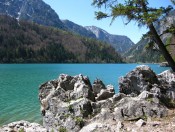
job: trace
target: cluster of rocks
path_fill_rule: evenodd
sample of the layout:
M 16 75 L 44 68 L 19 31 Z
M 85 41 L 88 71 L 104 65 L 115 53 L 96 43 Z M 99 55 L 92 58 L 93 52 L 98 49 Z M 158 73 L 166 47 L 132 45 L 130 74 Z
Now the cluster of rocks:
M 133 96 L 137 96 L 141 98 L 148 99 L 159 104 L 162 103 L 166 106 L 169 107 L 175 107 L 175 75 L 172 71 L 168 70 L 161 73 L 157 75 L 147 66 L 142 65 L 144 66 L 139 66 L 135 69 L 127 74 L 125 77 L 121 77 L 119 81 L 119 89 L 120 93 L 124 93 L 124 94 Z
M 116 94 L 112 85 L 105 86 L 103 82 L 97 78 L 91 86 L 90 81 L 88 77 L 82 75 L 72 76 L 62 74 L 58 79 L 47 82 L 40 86 L 39 98 L 41 103 L 41 110 L 43 114 L 43 123 L 46 128 L 50 131 L 52 130 L 57 131 L 61 129 L 64 129 L 68 131 L 92 131 L 96 130 L 101 131 L 117 131 L 117 126 L 110 123 L 118 124 L 118 121 L 129 121 L 143 119 L 150 117 L 153 118 L 158 118 L 167 116 L 168 114 L 167 104 L 173 107 L 174 99 L 174 83 L 175 81 L 174 74 L 169 71 L 165 71 L 163 74 L 157 75 L 147 66 L 140 66 L 135 69 L 127 74 L 125 77 L 121 77 L 119 81 L 119 86 L 120 92 Z
M 0 127 L 0 132 L 47 132 L 47 129 L 40 125 L 41 124 L 26 122 L 28 121 L 17 121 L 19 122 L 14 122 L 7 125 L 4 125 L 1 129 Z
M 105 86 L 103 82 L 99 79 L 95 80 L 93 84 L 91 84 L 89 78 L 80 74 L 76 76 L 70 76 L 65 74 L 61 74 L 58 79 L 53 80 L 45 83 L 40 86 L 39 91 L 39 98 L 41 105 L 41 110 L 43 117 L 43 125 L 47 131 L 59 132 L 63 131 L 80 132 L 106 131 L 110 132 L 129 131 L 145 131 L 148 127 L 152 128 L 156 130 L 155 127 L 158 126 L 162 123 L 157 124 L 150 119 L 162 118 L 168 116 L 168 107 L 175 107 L 175 76 L 173 72 L 167 71 L 157 75 L 147 66 L 138 66 L 133 71 L 129 72 L 126 76 L 119 79 L 119 93 L 115 95 L 114 87 L 110 85 Z M 162 131 L 165 130 L 163 126 Z M 175 119 L 174 122 L 175 125 Z
M 100 102 L 101 100 L 105 100 L 109 98 L 112 98 L 115 93 L 114 91 L 114 87 L 110 85 L 106 86 L 105 86 L 101 80 L 97 79 L 92 86 L 89 79 L 87 76 L 80 75 L 82 74 L 73 77 L 68 75 L 62 74 L 61 74 L 58 79 L 50 81 L 45 83 L 40 86 L 39 95 L 39 99 L 41 103 L 41 109 L 43 116 L 43 125 L 50 131 L 52 130 L 57 131 L 60 129 L 65 129 L 68 131 L 78 131 L 86 124 L 86 120 L 87 120 L 92 116 L 99 111 L 101 106 L 96 106 L 99 105 L 103 105 L 95 102 Z

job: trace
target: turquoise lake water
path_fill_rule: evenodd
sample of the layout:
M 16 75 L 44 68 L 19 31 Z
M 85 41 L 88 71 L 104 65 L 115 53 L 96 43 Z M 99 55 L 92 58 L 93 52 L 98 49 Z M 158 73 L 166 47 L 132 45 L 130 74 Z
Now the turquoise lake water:
M 35 122 L 42 123 L 42 118 L 40 112 L 40 105 L 38 99 L 38 86 L 46 81 L 54 79 L 58 77 L 62 73 L 68 74 L 73 76 L 79 74 L 87 75 L 90 79 L 92 84 L 96 78 L 101 79 L 106 85 L 111 84 L 115 86 L 116 92 L 118 91 L 118 78 L 125 75 L 140 64 L 0 64 L 0 126 L 14 121 L 22 120 L 26 120 L 31 122 Z M 157 74 L 165 70 L 170 68 L 160 67 L 155 64 L 148 64 Z

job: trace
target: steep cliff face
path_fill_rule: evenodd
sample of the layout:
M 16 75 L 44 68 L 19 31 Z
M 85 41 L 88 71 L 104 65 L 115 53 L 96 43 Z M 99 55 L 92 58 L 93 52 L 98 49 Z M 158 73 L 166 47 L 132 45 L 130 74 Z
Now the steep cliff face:
M 162 55 L 161 56 L 161 52 L 157 50 L 159 48 L 156 45 L 152 48 L 148 50 L 146 50 L 146 48 L 148 45 L 148 40 L 146 39 L 141 39 L 140 41 L 127 52 L 126 52 L 124 56 L 125 56 L 127 61 L 130 62 L 142 62 L 146 63 L 147 62 L 152 62 L 150 63 L 165 61 Z M 159 23 L 155 23 L 154 25 L 156 29 L 159 34 L 162 34 L 167 28 L 168 27 L 172 25 L 175 25 L 175 11 L 171 11 L 168 16 L 160 21 Z M 165 45 L 169 45 L 167 48 L 170 53 L 175 60 L 175 55 L 174 48 L 175 50 L 175 45 L 170 45 L 175 43 L 175 35 L 173 34 L 165 33 L 167 34 L 162 35 L 161 38 Z
M 58 28 L 63 29 L 65 28 L 64 24 L 63 24 L 59 18 L 59 17 L 53 9 L 48 5 L 41 0 L 1 0 L 0 5 L 0 14 L 5 14 L 13 17 L 19 20 L 25 20 L 34 22 L 42 25 L 58 27 Z
M 117 51 L 120 53 L 124 53 L 130 49 L 134 44 L 127 36 L 115 35 L 110 34 L 104 30 L 94 26 L 86 26 L 85 28 L 90 31 L 94 33 L 97 39 L 104 41 L 111 44 L 116 50 Z

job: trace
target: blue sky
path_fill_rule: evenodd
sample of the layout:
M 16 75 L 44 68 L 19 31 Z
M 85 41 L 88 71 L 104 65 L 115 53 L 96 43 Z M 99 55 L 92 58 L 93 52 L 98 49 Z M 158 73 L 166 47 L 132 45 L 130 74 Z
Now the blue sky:
M 67 19 L 77 24 L 84 26 L 91 26 L 93 25 L 101 28 L 105 30 L 111 34 L 124 35 L 128 36 L 134 43 L 137 43 L 140 39 L 143 36 L 141 35 L 147 32 L 147 31 L 146 27 L 138 28 L 137 23 L 133 22 L 127 25 L 124 24 L 125 20 L 121 18 L 117 18 L 113 23 L 114 24 L 110 25 L 111 19 L 109 18 L 100 20 L 96 20 L 95 17 L 94 12 L 98 10 L 98 8 L 96 8 L 93 6 L 91 4 L 93 0 L 42 0 L 51 6 L 57 13 L 62 20 Z M 169 5 L 170 4 L 170 0 L 150 0 L 150 4 L 153 6 L 157 7 Z

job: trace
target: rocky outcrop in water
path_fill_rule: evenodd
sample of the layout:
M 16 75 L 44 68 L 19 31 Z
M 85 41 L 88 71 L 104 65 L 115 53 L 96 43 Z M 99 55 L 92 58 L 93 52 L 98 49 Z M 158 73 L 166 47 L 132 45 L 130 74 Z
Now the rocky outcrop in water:
M 119 89 L 121 93 L 128 94 L 132 94 L 130 93 L 138 95 L 139 94 L 145 90 L 148 91 L 152 88 L 152 84 L 157 84 L 159 83 L 155 73 L 147 66 L 140 66 L 130 72 L 124 77 L 121 77 L 119 80 Z
M 61 74 L 57 79 L 49 81 L 41 85 L 39 89 L 39 98 L 41 105 L 41 112 L 43 116 L 43 122 L 44 128 L 37 124 L 31 124 L 25 121 L 14 123 L 4 126 L 0 130 L 6 131 L 10 132 L 11 130 L 18 131 L 22 129 L 27 132 L 34 131 L 41 131 L 45 132 L 46 130 L 50 132 L 95 132 L 93 131 L 101 132 L 105 131 L 109 132 L 132 131 L 144 131 L 149 132 L 150 130 L 163 132 L 166 131 L 175 130 L 175 121 L 174 117 L 175 113 L 173 110 L 170 110 L 166 107 L 174 107 L 174 102 L 175 98 L 174 94 L 175 84 L 175 78 L 174 74 L 170 71 L 166 71 L 158 75 L 157 75 L 147 66 L 140 66 L 135 69 L 127 74 L 125 77 L 121 77 L 119 84 L 120 93 L 116 94 L 112 85 L 105 85 L 102 81 L 98 79 L 91 85 L 89 78 L 80 74 L 76 76 L 70 76 L 65 74 Z
M 175 74 L 169 70 L 165 71 L 158 75 L 157 75 L 147 66 L 142 65 L 144 66 L 139 66 L 135 69 L 127 74 L 125 77 L 121 77 L 119 81 L 119 88 L 120 92 L 125 94 L 128 95 L 133 95 L 137 96 L 138 95 L 144 91 L 146 91 L 150 92 L 149 94 L 153 96 L 150 98 L 156 98 L 167 106 L 170 107 L 175 107 Z
M 63 74 L 60 75 L 59 78 L 45 83 L 40 86 L 39 97 L 41 104 L 41 109 L 43 116 L 43 123 L 47 130 L 52 130 L 56 131 L 62 129 L 75 132 L 80 131 L 117 131 L 116 125 L 121 121 L 130 121 L 142 119 L 153 118 L 160 118 L 164 117 L 168 115 L 168 109 L 161 100 L 163 97 L 167 99 L 173 99 L 173 95 L 171 97 L 168 91 L 174 86 L 173 80 L 174 74 L 170 72 L 163 73 L 157 76 L 149 67 L 145 66 L 139 66 L 124 77 L 120 78 L 120 93 L 116 94 L 112 85 L 105 85 L 102 81 L 98 79 L 91 85 L 89 78 L 80 74 L 76 76 L 71 76 Z M 165 91 L 162 90 L 161 86 L 165 86 L 163 88 Z M 162 80 L 165 83 L 161 83 Z M 164 84 L 168 83 L 168 85 Z

